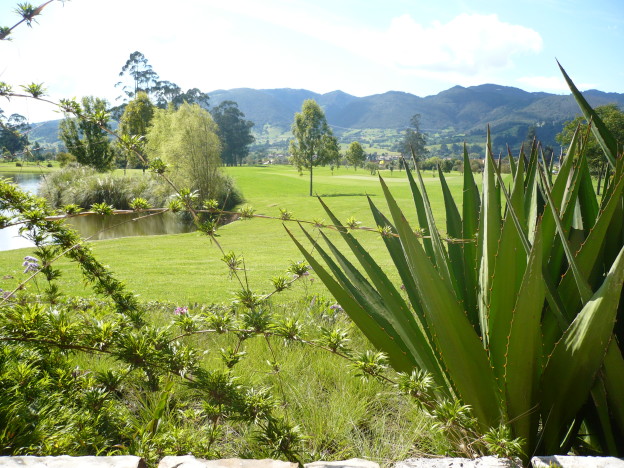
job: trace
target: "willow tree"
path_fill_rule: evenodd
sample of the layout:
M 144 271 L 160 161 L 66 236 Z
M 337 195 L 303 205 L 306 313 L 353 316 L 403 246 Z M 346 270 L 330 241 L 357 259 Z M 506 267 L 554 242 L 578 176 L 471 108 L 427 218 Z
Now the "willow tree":
M 328 125 L 323 111 L 315 100 L 309 99 L 304 101 L 301 112 L 295 114 L 292 130 L 295 139 L 290 142 L 289 151 L 291 155 L 291 162 L 300 170 L 305 169 L 310 171 L 310 188 L 309 195 L 313 196 L 313 166 L 322 165 L 339 159 L 340 155 L 337 141 Z
M 226 179 L 221 172 L 221 144 L 217 133 L 219 129 L 208 112 L 196 104 L 183 103 L 179 109 L 157 109 L 152 120 L 152 125 L 147 135 L 147 152 L 150 159 L 160 158 L 173 169 L 174 178 L 181 184 L 187 188 L 198 191 L 200 201 L 212 198 L 220 198 Z

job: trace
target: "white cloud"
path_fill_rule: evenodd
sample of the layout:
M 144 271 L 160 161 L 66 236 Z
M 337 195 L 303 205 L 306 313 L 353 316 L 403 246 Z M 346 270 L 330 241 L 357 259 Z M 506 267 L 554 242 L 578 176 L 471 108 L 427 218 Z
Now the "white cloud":
M 471 76 L 487 73 L 492 70 L 508 68 L 512 65 L 512 57 L 517 54 L 535 54 L 542 50 L 542 37 L 535 31 L 529 28 L 500 21 L 497 15 L 460 14 L 447 23 L 434 22 L 431 26 L 424 26 L 418 23 L 408 14 L 394 19 L 387 30 L 370 37 L 367 46 L 376 53 L 376 59 L 406 70 L 440 73 L 458 73 Z
M 559 93 L 569 93 L 570 91 L 567 84 L 562 76 L 529 76 L 517 78 L 517 81 L 523 85 L 541 91 L 545 91 Z M 580 90 L 596 88 L 596 85 L 589 83 L 581 83 L 576 85 Z

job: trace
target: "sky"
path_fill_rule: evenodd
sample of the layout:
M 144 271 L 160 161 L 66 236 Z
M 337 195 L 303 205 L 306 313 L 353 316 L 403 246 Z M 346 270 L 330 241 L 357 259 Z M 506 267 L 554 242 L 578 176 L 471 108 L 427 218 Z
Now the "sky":
M 120 104 L 119 72 L 131 53 L 140 50 L 163 80 L 174 82 L 184 89 L 196 87 L 204 91 L 238 88 L 302 88 L 321 93 L 339 90 L 359 97 L 395 90 L 425 97 L 458 85 L 465 86 L 492 83 L 534 91 L 568 94 L 557 65 L 557 58 L 579 88 L 624 93 L 624 0 L 174 0 L 56 0 L 47 6 L 32 27 L 20 26 L 11 35 L 12 41 L 0 41 L 0 80 L 19 90 L 20 84 L 43 83 L 51 100 L 92 95 L 105 98 L 112 104 Z M 17 111 L 32 122 L 61 118 L 53 106 L 24 99 L 0 100 L 0 107 L 6 115 Z M 17 0 L 0 0 L 0 26 L 12 26 L 19 18 L 14 12 Z

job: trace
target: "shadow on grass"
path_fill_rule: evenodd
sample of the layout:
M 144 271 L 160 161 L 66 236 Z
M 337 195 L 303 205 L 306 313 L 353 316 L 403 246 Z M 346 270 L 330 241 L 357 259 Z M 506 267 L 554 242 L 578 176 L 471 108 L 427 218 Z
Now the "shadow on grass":
M 376 196 L 375 194 L 357 193 L 332 193 L 330 194 L 315 194 L 315 196 L 326 198 L 333 197 L 365 197 L 367 196 L 372 197 Z

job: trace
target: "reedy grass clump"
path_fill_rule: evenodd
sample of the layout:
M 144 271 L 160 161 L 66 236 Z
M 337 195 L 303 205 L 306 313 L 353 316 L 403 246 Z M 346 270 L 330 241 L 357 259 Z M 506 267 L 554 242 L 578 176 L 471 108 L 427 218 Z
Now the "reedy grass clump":
M 131 209 L 132 201 L 136 198 L 143 198 L 152 206 L 165 206 L 168 199 L 173 193 L 172 189 L 150 174 L 143 176 L 123 176 L 110 173 L 101 173 L 90 167 L 76 164 L 72 164 L 59 171 L 46 176 L 38 193 L 47 200 L 52 207 L 59 208 L 68 205 L 74 204 L 88 210 L 94 204 L 103 203 L 113 206 L 118 209 Z

